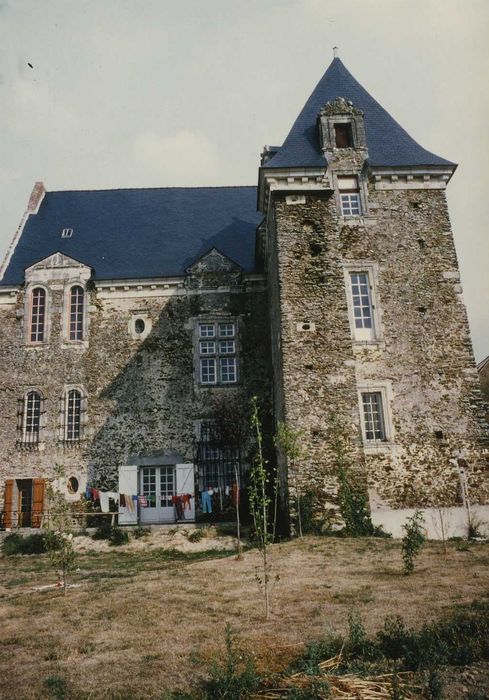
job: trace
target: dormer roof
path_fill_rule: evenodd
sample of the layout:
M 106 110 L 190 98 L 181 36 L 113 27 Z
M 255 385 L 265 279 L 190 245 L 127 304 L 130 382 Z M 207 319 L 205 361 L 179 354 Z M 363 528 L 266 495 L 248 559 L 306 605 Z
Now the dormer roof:
M 275 155 L 266 162 L 265 168 L 325 167 L 325 158 L 321 148 L 317 124 L 319 110 L 327 103 L 341 96 L 352 102 L 354 106 L 364 112 L 366 137 L 369 157 L 368 162 L 370 166 L 391 167 L 456 166 L 451 162 L 421 147 L 354 78 L 339 58 L 335 57 L 304 106 L 283 144 Z

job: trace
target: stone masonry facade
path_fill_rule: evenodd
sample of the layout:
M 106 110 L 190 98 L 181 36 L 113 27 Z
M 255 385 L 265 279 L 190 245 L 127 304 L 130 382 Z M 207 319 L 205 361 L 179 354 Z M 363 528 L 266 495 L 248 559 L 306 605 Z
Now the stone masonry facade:
M 337 519 L 339 462 L 344 463 L 350 482 L 369 499 L 371 511 L 489 503 L 489 440 L 487 414 L 475 365 L 446 198 L 446 187 L 457 166 L 421 148 L 364 90 L 336 57 L 302 110 L 283 146 L 264 149 L 257 188 L 211 188 L 203 192 L 143 191 L 83 198 L 80 193 L 54 193 L 43 206 L 44 187 L 36 184 L 24 220 L 7 256 L 4 272 L 17 265 L 23 283 L 0 284 L 0 491 L 6 481 L 54 477 L 59 466 L 83 488 L 87 482 L 99 489 L 116 492 L 120 469 L 139 469 L 147 456 L 164 477 L 167 464 L 191 469 L 197 465 L 202 423 L 212 423 L 213 405 L 259 397 L 269 446 L 281 421 L 298 434 L 302 455 L 292 463 L 280 449 L 270 458 L 278 464 L 282 514 L 293 513 L 298 494 L 312 494 L 319 512 Z M 106 263 L 104 256 L 94 257 L 82 241 L 102 219 L 110 227 L 107 210 L 115 212 L 122 201 L 135 217 L 124 239 L 139 262 L 133 277 L 97 273 Z M 108 204 L 80 221 L 80 260 L 58 251 L 26 258 L 21 228 L 32 219 L 46 238 L 59 223 L 53 211 L 79 212 L 88 200 L 97 208 L 102 200 Z M 118 218 L 116 235 L 103 250 L 124 273 L 131 253 L 111 250 L 126 223 Z M 172 241 L 158 265 L 178 272 L 149 276 L 147 259 L 157 255 L 154 240 L 163 246 Z M 66 438 L 67 400 L 78 413 L 76 440 Z M 132 227 L 146 231 L 139 258 Z M 24 439 L 34 432 L 28 422 L 36 422 L 36 445 Z M 37 324 L 41 323 L 41 342 L 31 342 Z M 80 338 L 69 338 L 78 317 Z M 35 390 L 38 402 L 29 409 L 28 398 Z M 225 485 L 227 498 L 234 484 L 232 474 Z M 196 475 L 201 493 L 209 482 Z M 180 202 L 181 210 L 171 211 L 168 202 Z M 62 228 L 60 240 L 74 231 Z M 55 224 L 42 228 L 51 215 Z

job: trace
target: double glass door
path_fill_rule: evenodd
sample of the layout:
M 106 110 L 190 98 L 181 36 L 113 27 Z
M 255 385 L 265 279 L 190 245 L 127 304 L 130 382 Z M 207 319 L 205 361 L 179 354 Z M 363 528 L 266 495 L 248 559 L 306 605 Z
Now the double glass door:
M 140 469 L 140 494 L 144 497 L 140 510 L 140 518 L 141 522 L 170 522 L 175 521 L 174 508 L 172 499 L 176 492 L 175 475 L 175 466 L 158 466 L 156 467 L 145 467 Z

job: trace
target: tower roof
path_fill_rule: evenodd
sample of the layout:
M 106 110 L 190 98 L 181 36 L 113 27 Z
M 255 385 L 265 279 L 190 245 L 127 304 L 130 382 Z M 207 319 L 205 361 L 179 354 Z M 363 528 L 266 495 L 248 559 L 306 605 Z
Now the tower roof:
M 364 112 L 365 126 L 369 159 L 369 165 L 390 167 L 431 166 L 454 166 L 455 164 L 428 151 L 419 145 L 355 79 L 337 56 L 332 62 L 310 96 L 291 129 L 281 148 L 266 164 L 266 168 L 280 168 L 325 166 L 324 156 L 322 152 L 316 122 L 320 107 L 338 97 L 344 97 Z

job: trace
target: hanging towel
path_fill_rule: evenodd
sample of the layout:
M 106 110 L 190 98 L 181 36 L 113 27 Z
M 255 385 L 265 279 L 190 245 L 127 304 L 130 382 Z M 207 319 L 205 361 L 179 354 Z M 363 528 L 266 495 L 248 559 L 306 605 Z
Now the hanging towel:
M 137 495 L 132 495 L 130 498 L 131 505 L 130 510 L 131 512 L 135 512 L 137 509 L 138 498 Z
M 104 492 L 100 491 L 99 494 L 100 506 L 102 513 L 108 513 L 110 512 L 109 503 L 109 492 Z
M 140 495 L 139 498 L 139 502 L 142 508 L 143 507 L 148 507 L 148 501 L 146 496 L 142 495 Z
M 119 499 L 120 508 L 121 507 L 126 508 L 126 498 L 124 494 L 120 494 Z
M 86 488 L 85 493 L 86 500 L 91 500 L 92 496 L 92 488 L 87 484 Z

